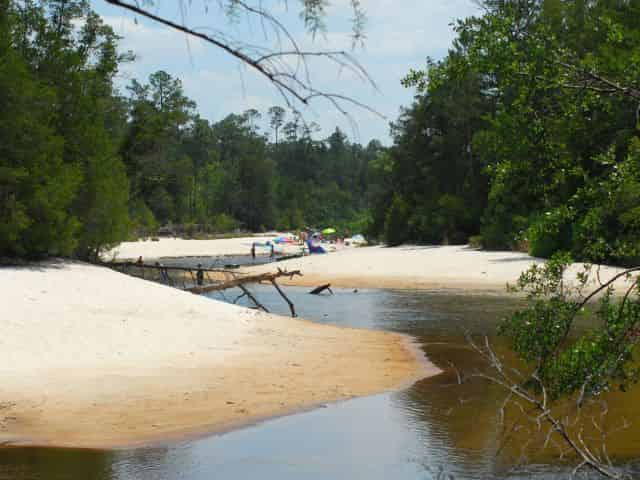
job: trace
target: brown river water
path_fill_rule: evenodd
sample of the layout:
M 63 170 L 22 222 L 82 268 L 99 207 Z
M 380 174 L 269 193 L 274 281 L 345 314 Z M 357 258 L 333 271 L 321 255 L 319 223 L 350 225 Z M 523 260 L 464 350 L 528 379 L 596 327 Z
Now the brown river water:
M 478 336 L 488 335 L 500 347 L 494 333 L 501 318 L 518 307 L 520 300 L 495 294 L 445 291 L 335 290 L 335 295 L 310 296 L 306 289 L 290 287 L 286 291 L 295 303 L 301 316 L 318 322 L 361 328 L 389 330 L 413 335 L 432 361 L 447 371 L 441 375 L 420 381 L 403 391 L 347 401 L 311 411 L 271 420 L 226 434 L 150 448 L 104 451 L 40 448 L 20 448 L 0 450 L 0 479 L 31 480 L 65 480 L 69 479 L 130 480 L 182 479 L 186 480 L 235 479 L 287 480 L 292 479 L 382 479 L 419 480 L 428 479 L 569 478 L 575 459 L 559 460 L 555 451 L 529 448 L 525 464 L 520 466 L 522 449 L 535 435 L 527 429 L 506 432 L 497 420 L 499 408 L 506 395 L 501 388 L 478 378 L 469 379 L 471 373 L 482 368 L 482 362 L 465 340 L 464 330 Z M 607 429 L 613 430 L 626 421 L 631 426 L 609 437 L 607 445 L 612 460 L 640 477 L 640 388 L 629 392 L 608 395 Z M 271 288 L 255 287 L 259 299 L 274 312 L 286 314 L 289 308 Z M 507 424 L 518 412 L 507 412 Z M 599 478 L 585 473 L 581 478 Z M 459 374 L 465 381 L 459 385 Z M 211 298 L 222 299 L 217 293 Z

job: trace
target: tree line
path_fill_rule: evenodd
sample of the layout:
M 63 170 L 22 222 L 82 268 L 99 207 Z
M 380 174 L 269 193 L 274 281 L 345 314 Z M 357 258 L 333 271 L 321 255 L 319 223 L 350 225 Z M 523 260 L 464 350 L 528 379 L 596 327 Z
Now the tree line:
M 372 208 L 371 233 L 385 238 L 392 245 L 406 241 L 458 243 L 472 242 L 488 248 L 523 249 L 536 256 L 548 257 L 557 251 L 571 252 L 574 258 L 630 265 L 640 262 L 640 37 L 640 7 L 637 2 L 571 0 L 485 0 L 480 15 L 456 21 L 456 38 L 447 56 L 440 61 L 428 60 L 425 70 L 411 70 L 402 82 L 416 91 L 415 99 L 392 126 L 394 146 L 372 164 L 370 191 Z
M 327 139 L 317 140 L 318 126 L 276 106 L 262 113 L 252 109 L 213 123 L 199 116 L 195 102 L 186 96 L 180 80 L 160 70 L 143 81 L 133 79 L 122 93 L 115 82 L 122 63 L 134 61 L 135 54 L 118 50 L 119 38 L 83 0 L 0 0 L 0 256 L 36 257 L 50 255 L 72 255 L 92 260 L 103 250 L 127 238 L 155 233 L 159 226 L 176 223 L 206 232 L 220 232 L 241 228 L 253 231 L 273 228 L 294 229 L 308 225 L 361 226 L 367 218 L 367 181 L 369 165 L 384 148 L 375 140 L 365 147 L 351 141 L 337 128 Z M 266 115 L 270 129 L 261 132 L 261 115 Z

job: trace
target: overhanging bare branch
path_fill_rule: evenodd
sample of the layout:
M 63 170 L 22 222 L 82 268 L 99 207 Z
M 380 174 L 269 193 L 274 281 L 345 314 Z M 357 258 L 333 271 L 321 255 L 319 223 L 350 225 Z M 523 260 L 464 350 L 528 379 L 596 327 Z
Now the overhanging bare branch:
M 104 0 L 109 4 L 119 7 L 210 44 L 222 50 L 265 78 L 276 88 L 289 108 L 296 110 L 295 104 L 299 103 L 308 106 L 312 100 L 323 99 L 328 101 L 353 124 L 355 124 L 344 104 L 349 104 L 366 110 L 384 119 L 383 115 L 371 107 L 346 95 L 324 91 L 313 86 L 307 60 L 313 58 L 322 58 L 339 69 L 348 71 L 377 91 L 377 86 L 365 70 L 348 52 L 340 50 L 316 51 L 301 50 L 295 39 L 281 22 L 268 11 L 260 7 L 255 7 L 242 0 L 233 0 L 234 7 L 242 9 L 249 14 L 257 16 L 262 22 L 267 22 L 278 39 L 279 49 L 267 48 L 242 41 L 235 41 L 226 37 L 223 33 L 211 30 L 206 34 L 203 28 L 194 28 L 166 18 L 143 7 L 138 1 L 114 0 Z M 282 49 L 282 37 L 287 41 L 288 47 Z M 353 2 L 355 12 L 359 10 L 359 2 Z M 263 29 L 268 39 L 268 32 L 263 24 Z

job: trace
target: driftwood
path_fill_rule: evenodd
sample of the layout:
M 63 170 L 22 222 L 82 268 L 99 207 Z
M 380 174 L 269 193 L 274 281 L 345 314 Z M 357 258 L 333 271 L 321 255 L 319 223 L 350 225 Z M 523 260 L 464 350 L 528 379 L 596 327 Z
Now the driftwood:
M 279 286 L 275 280 L 276 279 L 272 279 L 271 282 L 275 288 L 282 297 L 287 303 L 289 307 L 291 314 L 292 318 L 297 316 L 293 302 L 289 299 Z
M 267 308 L 259 302 L 256 298 L 246 287 L 247 284 L 270 282 L 288 305 L 293 318 L 297 316 L 294 304 L 287 296 L 277 283 L 277 278 L 286 277 L 292 278 L 295 276 L 302 276 L 302 273 L 298 270 L 287 272 L 289 271 L 278 269 L 277 273 L 266 273 L 254 275 L 240 276 L 234 276 L 233 279 L 212 285 L 202 286 L 196 286 L 185 290 L 195 294 L 199 294 L 225 290 L 235 288 L 240 288 L 243 293 L 235 299 L 234 303 L 246 296 L 251 300 L 258 309 L 268 312 Z
M 321 285 L 309 292 L 309 294 L 317 295 L 324 291 L 324 290 L 328 290 L 332 295 L 333 293 L 330 287 L 332 285 L 329 283 L 327 284 Z
M 102 262 L 97 265 L 105 266 L 114 269 L 124 269 L 133 267 L 134 268 L 142 269 L 159 270 L 172 271 L 189 272 L 201 270 L 206 273 L 208 272 L 213 273 L 233 273 L 225 268 L 208 268 L 193 266 L 194 267 L 171 266 L 167 266 L 160 264 L 129 262 Z
M 231 280 L 211 285 L 187 288 L 186 291 L 196 294 L 200 294 L 217 291 L 225 290 L 233 288 L 237 288 L 243 285 L 257 283 L 269 282 L 273 283 L 277 279 L 283 277 L 287 277 L 291 278 L 295 276 L 302 276 L 302 273 L 298 270 L 289 272 L 285 270 L 278 269 L 277 273 L 266 273 L 254 275 L 240 276 L 236 276 Z
M 257 299 L 245 286 L 241 284 L 239 287 L 243 292 L 243 294 L 242 294 L 235 299 L 233 303 L 235 304 L 239 300 L 245 296 L 246 296 L 253 302 L 257 309 L 258 308 L 267 313 L 269 313 L 269 311 L 264 305 L 260 303 Z
M 242 275 L 237 272 L 226 269 L 216 269 L 196 267 L 164 266 L 160 264 L 147 264 L 135 262 L 110 262 L 101 264 L 129 274 L 134 270 L 139 270 L 143 279 L 145 278 L 145 268 L 158 273 L 160 282 L 175 286 L 174 282 L 169 275 L 169 271 L 176 271 L 182 273 L 183 290 L 196 294 L 202 294 L 212 292 L 222 292 L 227 289 L 238 288 L 243 292 L 232 303 L 237 303 L 241 298 L 246 297 L 260 310 L 268 312 L 267 308 L 250 292 L 246 285 L 250 284 L 267 282 L 271 283 L 280 295 L 286 302 L 293 318 L 297 316 L 294 305 L 277 283 L 277 279 L 283 277 L 293 278 L 295 276 L 302 276 L 300 270 L 288 271 L 278 268 L 277 272 L 252 275 Z M 223 281 L 216 281 L 209 277 L 209 273 L 222 274 L 232 279 Z M 184 279 L 189 274 L 194 286 L 188 287 Z M 207 285 L 201 285 L 198 276 L 202 279 L 206 278 L 211 283 Z

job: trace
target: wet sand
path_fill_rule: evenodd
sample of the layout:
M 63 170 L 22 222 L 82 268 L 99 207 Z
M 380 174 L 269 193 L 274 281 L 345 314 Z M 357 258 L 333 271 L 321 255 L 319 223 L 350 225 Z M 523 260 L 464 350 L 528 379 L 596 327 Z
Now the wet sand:
M 227 430 L 272 416 L 281 415 L 335 401 L 399 388 L 414 380 L 440 372 L 403 336 L 391 333 L 339 328 L 258 312 L 201 297 L 97 267 L 75 262 L 52 262 L 29 267 L 7 267 L 0 269 L 0 288 L 6 296 L 5 313 L 0 320 L 4 332 L 0 352 L 0 400 L 0 440 L 8 444 L 48 445 L 83 447 L 120 447 L 151 443 Z

